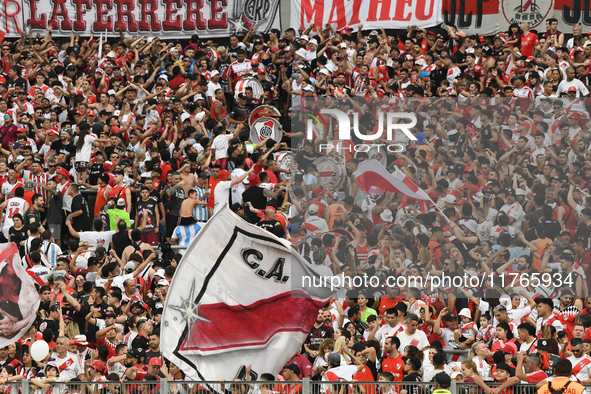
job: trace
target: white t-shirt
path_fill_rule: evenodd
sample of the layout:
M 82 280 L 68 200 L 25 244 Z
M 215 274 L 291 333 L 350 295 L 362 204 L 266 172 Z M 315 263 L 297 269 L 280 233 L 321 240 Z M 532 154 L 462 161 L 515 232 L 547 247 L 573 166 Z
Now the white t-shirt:
M 230 190 L 231 181 L 220 181 L 216 186 L 214 190 L 214 205 L 213 214 L 216 214 L 220 210 L 221 210 L 224 205 L 228 203 Z
M 87 242 L 91 248 L 104 247 L 108 249 L 115 231 L 86 231 L 82 232 L 79 232 L 81 242 Z
M 242 195 L 246 188 L 242 181 L 238 183 L 231 187 L 232 199 L 232 203 L 242 203 Z M 237 168 L 232 171 L 231 176 L 231 180 L 235 180 L 241 176 L 247 171 L 241 168 Z
M 426 347 L 429 347 L 429 342 L 424 331 L 418 330 L 412 335 L 408 335 L 403 331 L 398 333 L 397 336 L 400 341 L 400 346 L 399 351 L 402 353 L 406 353 L 406 348 L 410 345 L 414 345 L 420 350 Z
M 83 145 L 80 150 L 76 150 L 75 162 L 90 162 L 92 150 L 92 146 L 93 142 L 98 138 L 92 133 L 85 136 Z
M 214 98 L 215 100 L 215 91 L 218 89 L 222 89 L 221 85 L 218 82 L 217 84 L 211 81 L 209 81 L 207 87 L 208 89 L 206 93 L 206 97 L 211 97 L 213 101 Z
M 564 80 L 559 83 L 556 94 L 560 97 L 562 93 L 567 93 L 570 87 L 576 87 L 576 97 L 588 96 L 589 91 L 585 85 L 579 79 L 574 79 L 571 81 Z
M 215 149 L 215 156 L 216 160 L 224 159 L 229 157 L 227 152 L 229 144 L 229 141 L 233 138 L 233 134 L 222 134 L 217 136 L 216 136 L 212 144 L 212 148 Z
M 71 380 L 82 374 L 84 374 L 84 370 L 78 358 L 75 354 L 68 352 L 64 358 L 59 358 L 58 353 L 53 353 L 49 361 L 54 360 L 54 362 L 58 367 L 60 371 L 60 378 L 64 380 Z

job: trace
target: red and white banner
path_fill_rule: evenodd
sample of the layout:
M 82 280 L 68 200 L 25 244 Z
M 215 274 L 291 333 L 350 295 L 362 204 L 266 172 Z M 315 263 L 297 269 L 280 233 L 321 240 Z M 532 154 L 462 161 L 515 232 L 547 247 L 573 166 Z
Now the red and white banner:
M 179 367 L 192 379 L 211 380 L 234 379 L 243 365 L 252 365 L 252 370 L 260 374 L 266 372 L 276 374 L 297 351 L 311 330 L 320 309 L 333 295 L 329 288 L 312 286 L 322 276 L 331 276 L 332 272 L 325 266 L 312 266 L 293 250 L 290 243 L 263 229 L 247 223 L 225 207 L 212 218 L 191 242 L 173 278 L 164 308 L 161 341 L 163 355 Z
M 475 1 L 467 0 L 443 0 L 443 7 L 444 23 L 454 25 L 460 30 L 468 34 L 491 35 L 502 31 L 507 32 L 509 24 L 526 22 L 530 23 L 530 28 L 542 33 L 546 31 L 545 21 L 550 18 L 558 19 L 558 30 L 564 33 L 571 34 L 573 25 L 581 24 L 585 34 L 591 30 L 591 13 L 588 0 L 564 0 L 479 0 Z
M 93 33 L 106 32 L 113 34 L 120 28 L 127 35 L 132 34 L 153 36 L 157 35 L 163 39 L 172 38 L 187 38 L 196 33 L 202 38 L 228 37 L 231 33 L 244 34 L 253 27 L 257 32 L 266 32 L 273 28 L 280 28 L 279 0 L 96 0 L 31 0 L 27 1 L 11 0 L 3 0 L 0 4 L 0 30 L 6 31 L 8 37 L 16 37 L 29 25 L 34 33 L 44 31 L 50 22 L 54 26 L 53 35 L 58 36 L 68 36 L 75 33 L 85 37 Z
M 421 28 L 432 27 L 438 25 L 443 21 L 442 14 L 442 0 L 409 0 L 405 1 L 385 0 L 380 1 L 364 0 L 291 0 L 291 24 L 296 30 L 300 27 L 307 28 L 312 22 L 317 26 L 323 26 L 327 23 L 338 30 L 347 27 L 354 27 L 362 23 L 364 29 L 405 29 L 410 25 L 416 25 Z
M 18 249 L 15 243 L 6 243 L 0 245 L 0 349 L 18 340 L 29 328 L 35 320 L 40 301 L 39 295 L 34 285 L 33 279 L 28 274 L 22 264 Z
M 420 200 L 430 200 L 429 196 L 421 189 L 408 177 L 399 169 L 391 173 L 379 162 L 375 160 L 365 160 L 359 166 L 356 172 L 354 173 L 355 181 L 362 190 L 371 194 L 382 194 L 389 191 L 402 194 Z

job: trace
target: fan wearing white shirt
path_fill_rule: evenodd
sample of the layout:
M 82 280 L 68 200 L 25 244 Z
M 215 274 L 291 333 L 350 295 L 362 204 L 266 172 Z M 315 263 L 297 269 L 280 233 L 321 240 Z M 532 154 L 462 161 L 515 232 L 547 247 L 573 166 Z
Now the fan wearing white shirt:
M 406 353 L 406 348 L 410 345 L 416 346 L 419 350 L 423 350 L 423 351 L 429 347 L 429 343 L 428 339 L 423 331 L 418 330 L 419 321 L 419 317 L 415 314 L 410 313 L 406 317 L 407 327 L 404 331 L 397 334 L 397 336 L 400 341 L 400 349 L 402 353 Z

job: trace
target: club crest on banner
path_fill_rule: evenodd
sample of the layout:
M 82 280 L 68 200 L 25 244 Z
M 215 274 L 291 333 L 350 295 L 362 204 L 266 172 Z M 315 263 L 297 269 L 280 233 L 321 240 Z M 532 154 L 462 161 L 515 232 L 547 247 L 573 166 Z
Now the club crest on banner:
M 526 22 L 530 24 L 530 28 L 536 28 L 546 20 L 554 5 L 554 0 L 522 0 L 518 1 L 512 0 L 501 0 L 501 5 L 503 14 L 508 24 L 516 23 L 520 24 Z

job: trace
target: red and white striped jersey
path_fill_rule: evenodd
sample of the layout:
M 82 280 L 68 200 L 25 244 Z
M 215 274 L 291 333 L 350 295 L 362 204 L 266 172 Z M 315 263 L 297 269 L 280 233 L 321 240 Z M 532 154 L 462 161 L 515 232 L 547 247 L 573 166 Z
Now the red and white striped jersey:
M 234 85 L 244 77 L 247 73 L 251 71 L 251 61 L 247 59 L 240 63 L 236 61 L 230 64 L 229 69 L 229 76 L 232 76 L 232 81 Z
M 46 185 L 49 178 L 47 173 L 43 173 L 36 175 L 31 172 L 27 170 L 23 170 L 23 179 L 29 179 L 40 185 L 34 187 L 34 192 L 42 195 L 45 202 L 47 201 L 47 190 L 40 186 L 42 184 Z

